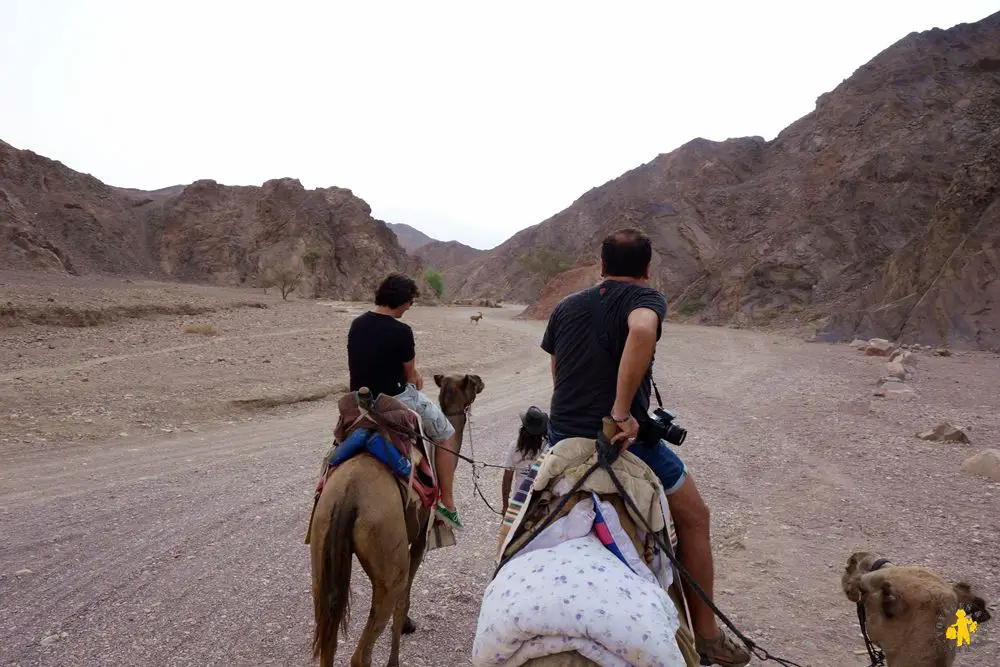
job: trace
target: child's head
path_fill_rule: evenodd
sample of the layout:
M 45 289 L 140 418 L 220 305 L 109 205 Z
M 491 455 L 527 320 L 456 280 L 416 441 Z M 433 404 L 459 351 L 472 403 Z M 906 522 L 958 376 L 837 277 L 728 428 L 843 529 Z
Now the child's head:
M 547 414 L 535 406 L 530 406 L 526 412 L 520 415 L 521 425 L 518 435 L 517 448 L 523 455 L 536 456 L 540 453 L 543 443 L 547 437 L 548 425 L 548 418 Z

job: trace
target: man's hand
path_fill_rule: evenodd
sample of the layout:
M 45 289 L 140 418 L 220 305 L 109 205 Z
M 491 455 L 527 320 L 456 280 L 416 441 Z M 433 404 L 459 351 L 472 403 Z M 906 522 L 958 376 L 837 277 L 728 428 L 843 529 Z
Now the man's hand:
M 619 443 L 622 451 L 627 450 L 633 443 L 639 429 L 639 425 L 636 419 L 629 413 L 625 422 L 615 422 L 620 430 L 612 439 L 612 443 Z M 618 418 L 612 413 L 613 420 Z
M 423 385 L 423 381 L 422 377 L 416 368 L 415 361 L 415 356 L 413 359 L 403 364 L 405 377 L 406 381 L 413 384 L 417 390 L 422 390 Z

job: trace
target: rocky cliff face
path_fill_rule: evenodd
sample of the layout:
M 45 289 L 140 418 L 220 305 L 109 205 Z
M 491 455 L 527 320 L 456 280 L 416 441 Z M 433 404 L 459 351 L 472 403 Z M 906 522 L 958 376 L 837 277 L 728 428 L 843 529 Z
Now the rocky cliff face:
M 74 273 L 143 274 L 162 278 L 230 285 L 254 285 L 267 268 L 290 267 L 305 275 L 302 293 L 345 298 L 370 298 L 378 281 L 393 270 L 416 276 L 422 273 L 421 261 L 406 254 L 388 225 L 372 218 L 369 206 L 344 188 L 306 189 L 295 179 L 274 179 L 259 187 L 224 186 L 209 180 L 148 192 L 107 186 L 94 178 L 74 171 L 57 162 L 0 142 L 0 259 L 11 268 L 64 270 Z
M 89 175 L 73 171 L 60 163 L 13 147 L 0 140 L 0 265 L 18 269 L 44 268 L 72 273 L 138 273 L 151 268 L 152 260 L 148 228 L 129 202 L 111 188 Z
M 412 254 L 423 246 L 436 241 L 436 240 L 417 229 L 409 225 L 402 223 L 387 223 L 389 228 L 394 232 L 398 239 L 400 244 L 407 252 Z
M 559 214 L 514 236 L 471 269 L 457 293 L 462 297 L 490 296 L 519 301 L 536 301 L 547 282 L 567 268 L 594 264 L 602 236 L 622 226 L 639 226 L 651 236 L 656 248 L 654 283 L 667 294 L 675 311 L 704 322 L 769 321 L 796 314 L 814 319 L 827 339 L 848 338 L 856 334 L 896 336 L 936 343 L 991 344 L 1000 315 L 991 304 L 997 265 L 991 234 L 997 220 L 987 152 L 1000 121 L 1000 12 L 978 23 L 910 35 L 875 57 L 834 90 L 819 98 L 816 109 L 769 142 L 757 137 L 715 142 L 697 139 L 590 191 Z

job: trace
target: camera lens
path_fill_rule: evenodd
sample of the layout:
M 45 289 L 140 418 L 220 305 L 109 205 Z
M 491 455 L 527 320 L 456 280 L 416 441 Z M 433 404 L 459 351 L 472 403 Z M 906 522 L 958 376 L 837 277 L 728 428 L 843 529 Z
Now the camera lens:
M 687 433 L 686 429 L 673 424 L 670 424 L 666 430 L 665 439 L 670 443 L 676 446 L 680 446 L 686 438 Z

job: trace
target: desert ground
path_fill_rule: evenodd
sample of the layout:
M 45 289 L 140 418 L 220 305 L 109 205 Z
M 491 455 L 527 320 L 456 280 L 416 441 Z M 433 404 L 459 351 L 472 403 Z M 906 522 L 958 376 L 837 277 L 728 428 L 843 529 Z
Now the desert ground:
M 312 627 L 308 549 L 303 542 L 319 460 L 331 441 L 338 393 L 347 385 L 345 338 L 349 321 L 369 305 L 264 295 L 260 290 L 216 288 L 94 278 L 70 280 L 0 273 L 0 471 L 0 665 L 309 665 Z M 978 587 L 995 612 L 1000 601 L 1000 485 L 961 471 L 962 460 L 1000 442 L 1000 358 L 992 353 L 959 351 L 947 358 L 919 352 L 912 394 L 872 395 L 886 361 L 844 346 L 807 342 L 801 334 L 666 324 L 654 370 L 666 403 L 690 435 L 679 450 L 712 510 L 717 604 L 744 633 L 772 653 L 812 667 L 867 665 L 854 607 L 840 593 L 840 573 L 851 551 L 876 550 L 896 563 L 920 564 Z M 414 327 L 425 391 L 436 397 L 434 373 L 479 373 L 486 387 L 475 403 L 463 453 L 497 464 L 517 429 L 517 412 L 533 404 L 548 409 L 548 357 L 538 348 L 544 322 L 515 320 L 519 308 L 486 309 L 478 326 L 468 321 L 473 308 L 417 306 L 404 319 Z M 468 527 L 456 546 L 429 553 L 415 583 L 412 614 L 420 629 L 403 640 L 402 661 L 414 666 L 468 665 L 481 596 L 492 572 L 499 519 L 474 494 L 470 466 L 461 464 L 457 479 L 459 504 Z M 355 563 L 353 621 L 336 663 L 346 665 L 367 613 L 368 581 Z M 1000 665 L 995 615 L 957 665 Z M 967 429 L 972 444 L 923 441 L 914 434 L 945 420 Z M 480 482 L 498 506 L 501 472 L 490 468 Z M 377 647 L 376 663 L 387 658 L 388 632 Z

